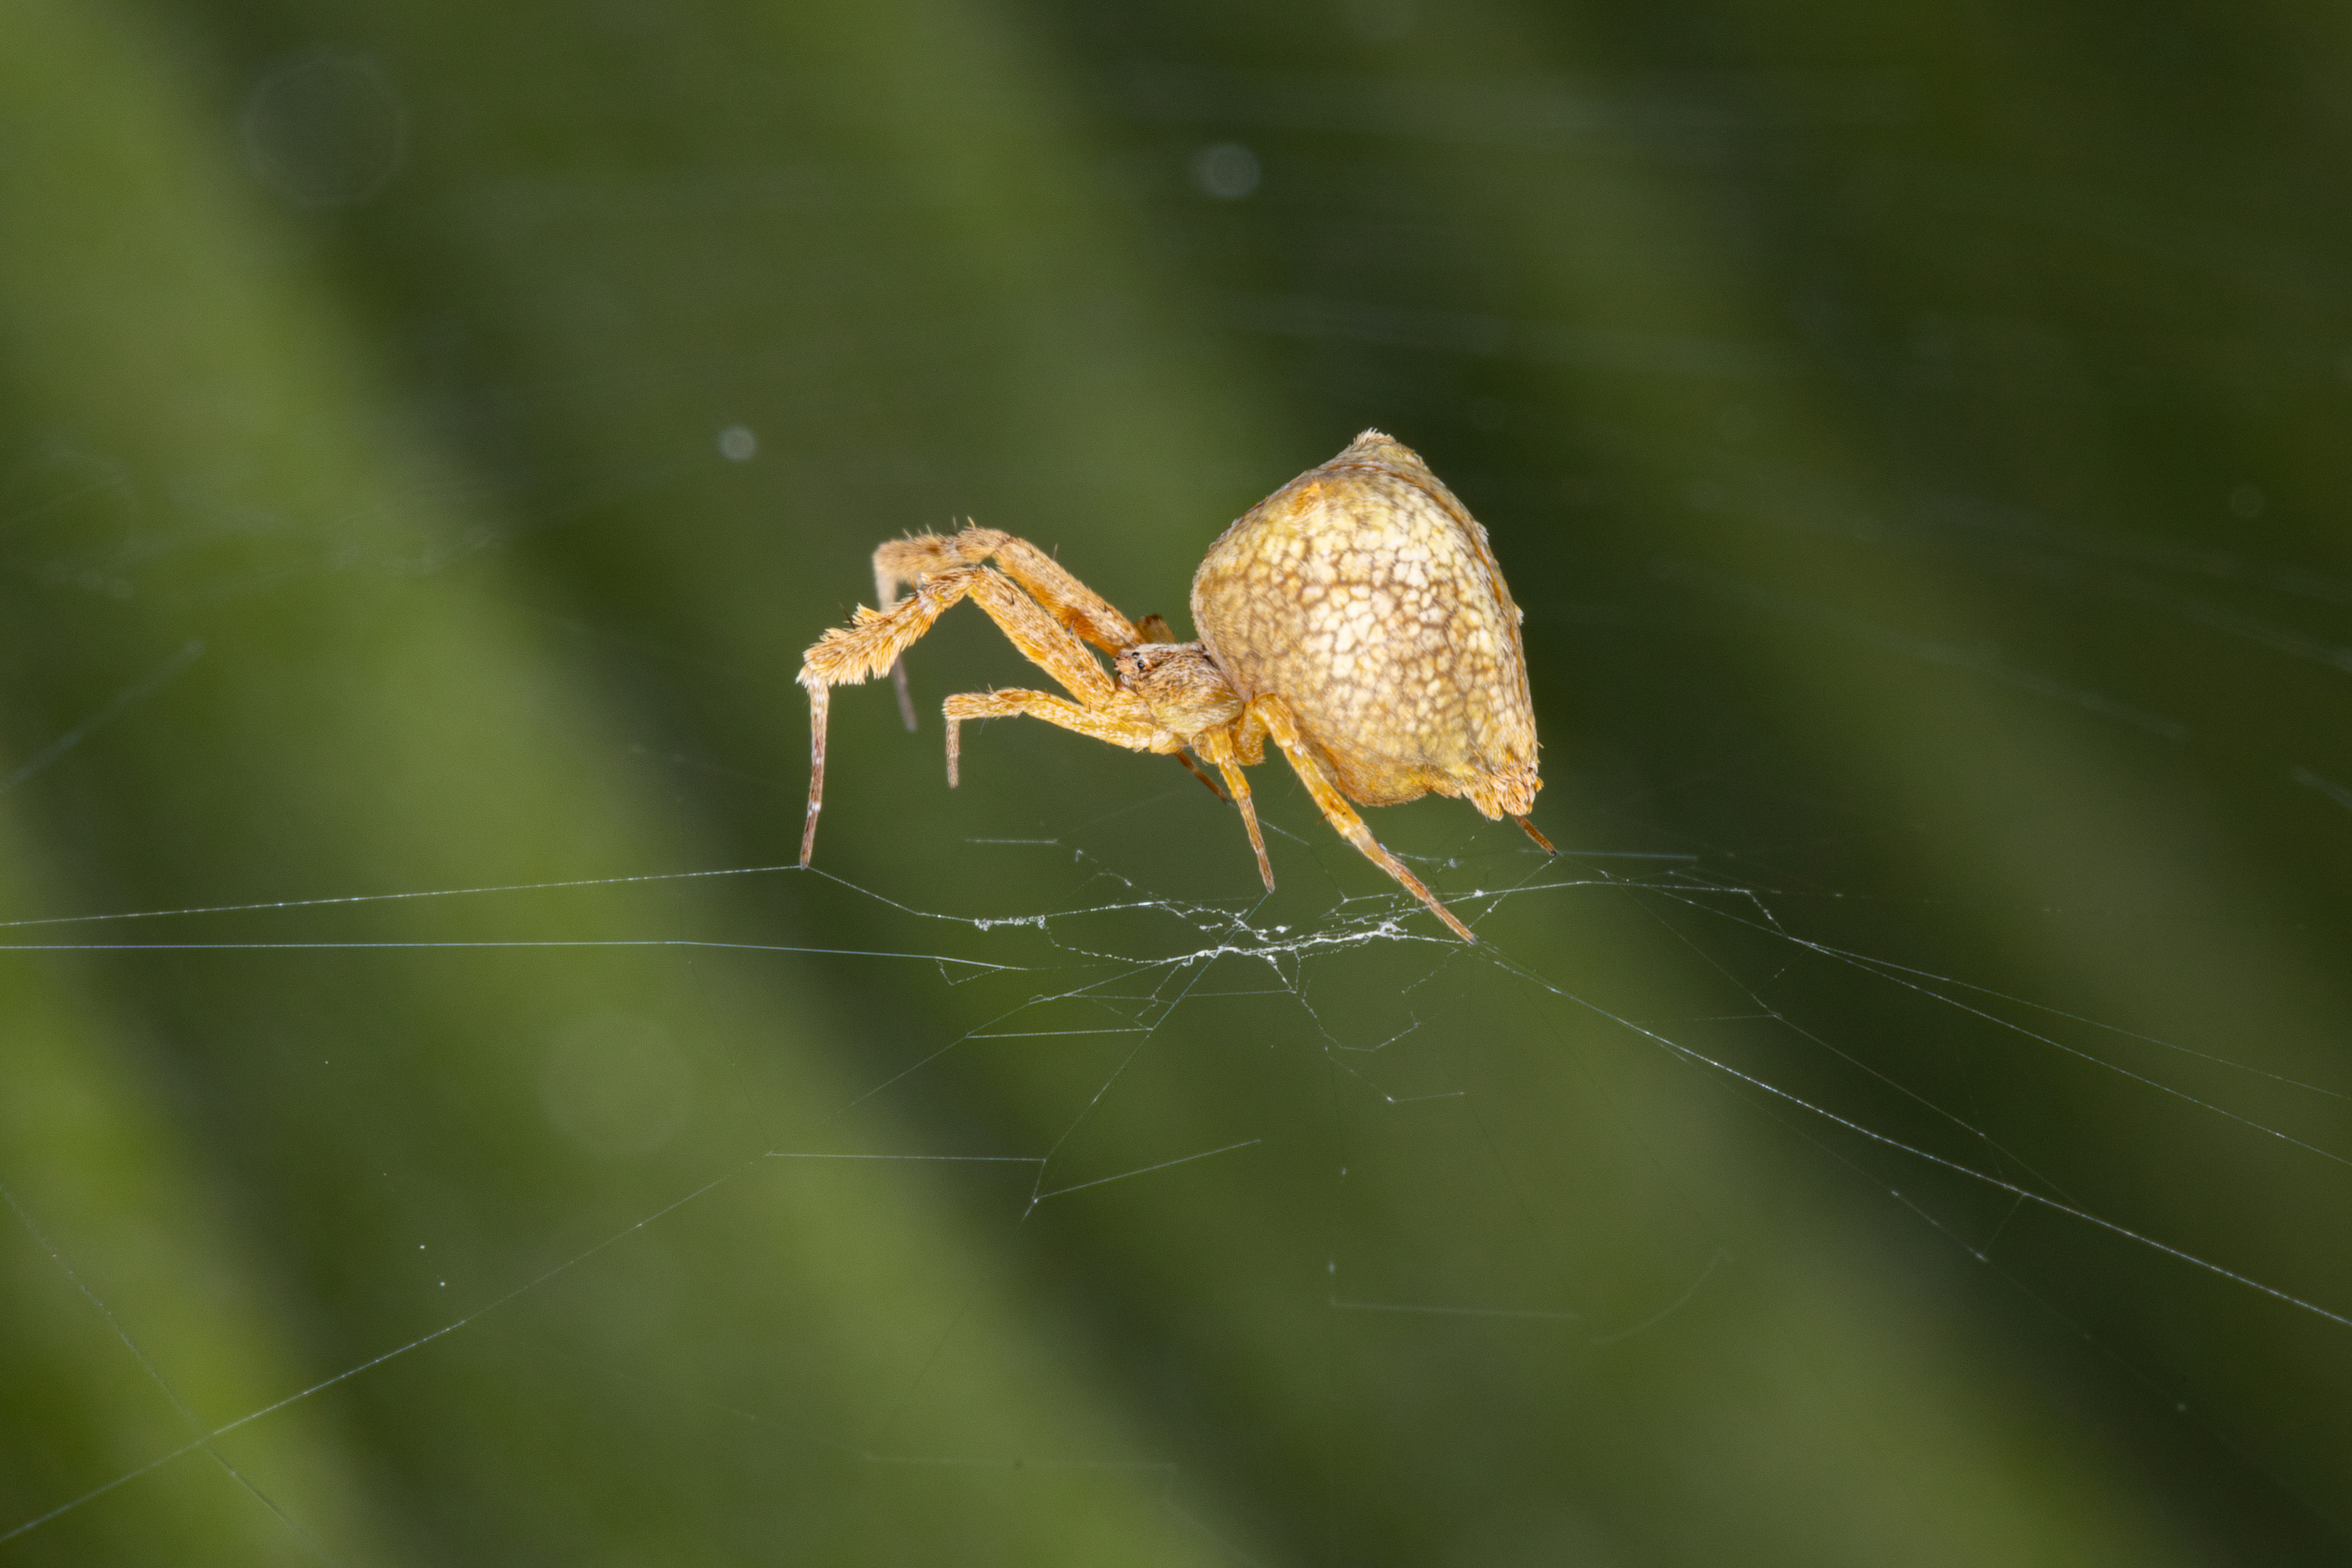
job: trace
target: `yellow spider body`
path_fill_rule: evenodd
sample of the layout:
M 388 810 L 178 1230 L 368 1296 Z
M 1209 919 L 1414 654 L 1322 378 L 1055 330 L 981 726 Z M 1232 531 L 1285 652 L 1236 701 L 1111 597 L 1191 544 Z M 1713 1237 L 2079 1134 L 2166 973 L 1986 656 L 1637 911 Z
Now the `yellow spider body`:
M 1219 537 L 1195 576 L 1191 601 L 1200 642 L 1178 643 L 1156 616 L 1133 624 L 1031 543 L 986 528 L 888 542 L 874 557 L 880 610 L 864 610 L 811 647 L 798 678 L 812 698 L 813 772 L 801 863 L 808 864 L 821 805 L 830 687 L 880 675 L 958 598 L 974 597 L 1024 654 L 1062 683 L 1072 698 L 1021 689 L 953 695 L 944 702 L 950 784 L 958 778 L 961 721 L 1022 712 L 1130 749 L 1181 756 L 1188 750 L 1221 773 L 1239 806 L 1267 889 L 1275 881 L 1241 764 L 1261 763 L 1267 737 L 1278 744 L 1333 826 L 1469 942 L 1475 936 L 1374 838 L 1348 802 L 1388 805 L 1433 793 L 1465 798 L 1491 819 L 1508 815 L 1549 851 L 1526 816 L 1540 785 L 1519 621 L 1481 527 L 1410 448 L 1368 430 L 1339 455 L 1273 493 Z M 1108 674 L 1086 644 L 1114 656 Z

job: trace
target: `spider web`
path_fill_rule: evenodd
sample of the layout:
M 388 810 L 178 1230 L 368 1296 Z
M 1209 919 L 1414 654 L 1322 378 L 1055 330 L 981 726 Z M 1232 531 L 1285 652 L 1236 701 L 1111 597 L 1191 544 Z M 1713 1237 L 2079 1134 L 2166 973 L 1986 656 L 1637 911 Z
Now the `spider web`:
M 1700 1357 L 1781 1326 L 1775 1279 L 1814 1244 L 1743 1203 L 1738 1189 L 1769 1169 L 1949 1266 L 1964 1259 L 2168 1404 L 2189 1379 L 2183 1367 L 2072 1314 L 2047 1248 L 2116 1247 L 2163 1292 L 2215 1286 L 2336 1334 L 2352 1320 L 2228 1246 L 2202 1246 L 2109 1172 L 2085 1176 L 2031 1125 L 1885 1047 L 1933 1035 L 1968 1052 L 2039 1054 L 2053 1084 L 2077 1074 L 2189 1113 L 2212 1135 L 2273 1145 L 2329 1170 L 2347 1162 L 2272 1107 L 2341 1101 L 2339 1091 L 1915 963 L 1853 928 L 1848 891 L 1759 882 L 1704 848 L 1577 849 L 1549 859 L 1478 825 L 1445 824 L 1446 847 L 1405 856 L 1483 934 L 1475 949 L 1454 942 L 1409 898 L 1355 876 L 1350 851 L 1318 844 L 1311 808 L 1295 796 L 1268 814 L 1278 858 L 1312 892 L 1245 901 L 1159 893 L 1121 851 L 1129 804 L 1057 838 L 942 832 L 925 852 L 1004 861 L 1060 891 L 1026 909 L 928 909 L 824 871 L 774 865 L 11 921 L 15 952 L 258 957 L 273 965 L 340 951 L 390 963 L 634 954 L 692 976 L 694 999 L 657 1027 L 634 1018 L 557 1037 L 537 1087 L 540 1110 L 566 1141 L 602 1162 L 688 1152 L 635 1200 L 564 1203 L 541 1257 L 476 1256 L 470 1277 L 416 1290 L 419 1330 L 227 1419 L 199 1414 L 90 1274 L 89 1252 L 11 1190 L 17 1224 L 181 1415 L 186 1437 L 5 1525 L 5 1543 L 39 1539 L 173 1468 L 210 1461 L 315 1556 L 336 1553 L 228 1452 L 249 1431 L 478 1340 L 508 1358 L 556 1357 L 583 1380 L 625 1379 L 698 1418 L 740 1422 L 776 1459 L 884 1473 L 1061 1471 L 1143 1500 L 1176 1556 L 1265 1561 L 1212 1474 L 1115 1438 L 1095 1453 L 1024 1453 L 1013 1430 L 927 1444 L 921 1408 L 958 1374 L 962 1301 L 908 1342 L 898 1405 L 829 1428 L 782 1408 L 719 1401 L 655 1352 L 690 1319 L 659 1277 L 692 1213 L 824 1173 L 917 1170 L 955 1190 L 991 1247 L 1017 1255 L 1034 1234 L 1089 1236 L 1097 1265 L 1129 1250 L 1098 1237 L 1167 1213 L 1154 1195 L 1210 1183 L 1202 1214 L 1229 1213 L 1236 1187 L 1328 1211 L 1321 1256 L 1278 1259 L 1287 1292 L 1375 1353 L 1326 1393 L 1336 1409 L 1375 1400 L 1391 1357 L 1456 1352 L 1466 1331 L 1508 1365 L 1603 1364 L 1638 1347 Z M 950 1024 L 905 1033 L 818 1104 L 782 1104 L 721 1019 L 709 967 L 789 960 L 856 968 Z M 908 939 L 887 950 L 666 933 L 600 938 L 532 933 L 616 889 L 661 894 L 681 931 L 782 903 Z M 1444 1233 L 1466 1212 L 1501 1204 L 1524 1217 L 1521 1256 L 1465 1255 Z M 414 942 L 347 932 L 389 908 L 425 903 L 465 933 Z M 1013 1113 L 955 1116 L 941 1110 L 991 1079 L 1016 1085 Z M 1609 971 L 1638 943 L 1684 955 L 1647 986 Z M 2178 1409 L 2275 1485 L 2290 1476 L 2181 1400 Z M 1534 1043 L 1543 1088 L 1499 1069 L 1514 1031 Z M 664 1099 L 667 1074 L 739 1114 L 715 1117 Z M 1581 1156 L 1567 1163 L 1528 1141 L 1528 1110 Z M 1594 1525 L 1549 1521 L 1543 1539 L 1601 1539 Z M 1230 1092 L 1200 1102 L 1200 1056 Z M 1644 1190 L 1590 1198 L 1591 1182 Z M 1189 784 L 1147 805 L 1193 802 Z M 150 694 L 134 684 L 102 719 Z M 2340 805 L 2331 780 L 2297 777 Z

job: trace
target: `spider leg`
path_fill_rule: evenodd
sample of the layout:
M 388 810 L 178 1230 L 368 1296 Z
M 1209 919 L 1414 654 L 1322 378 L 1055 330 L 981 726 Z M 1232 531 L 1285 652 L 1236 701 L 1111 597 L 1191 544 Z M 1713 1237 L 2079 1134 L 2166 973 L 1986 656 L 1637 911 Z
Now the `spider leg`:
M 1251 708 L 1245 707 L 1242 714 L 1224 728 L 1224 734 L 1235 762 L 1244 766 L 1255 766 L 1265 762 L 1264 744 L 1268 733 L 1263 716 Z
M 904 649 L 926 632 L 940 615 L 971 590 L 971 574 L 938 576 L 925 583 L 914 597 L 879 612 L 859 608 L 850 627 L 831 629 L 806 651 L 797 679 L 809 692 L 812 732 L 812 770 L 800 864 L 810 864 L 818 818 L 822 808 L 830 686 L 860 682 L 895 665 Z
M 1106 709 L 1120 706 L 1122 695 L 1113 679 L 1078 639 L 1033 598 L 992 568 L 977 568 L 970 594 L 1024 657 L 1055 679 L 1086 709 Z
M 902 657 L 892 663 L 890 672 L 895 694 L 905 728 L 910 733 L 919 728 L 917 712 L 911 694 L 908 678 Z
M 948 570 L 952 563 L 942 550 L 930 549 L 947 542 L 929 533 L 889 542 L 877 550 L 873 562 L 877 588 L 877 605 L 886 612 L 897 605 L 899 584 Z M 903 656 L 892 661 L 889 671 L 904 727 L 911 733 L 919 727 Z
M 817 823 L 822 805 L 826 749 L 826 738 L 830 688 L 822 684 L 809 686 L 812 730 L 812 771 L 800 859 L 800 865 L 805 868 L 810 864 Z
M 969 595 L 978 603 L 1024 656 L 1048 672 L 1086 706 L 1105 706 L 1117 696 L 1117 685 L 1081 642 L 1003 575 L 987 567 L 969 567 L 926 577 L 913 595 L 881 612 L 859 608 L 851 626 L 832 629 L 806 651 L 798 680 L 805 687 L 860 683 L 884 672 L 954 604 Z
M 807 650 L 798 681 L 810 691 L 813 746 L 810 805 L 803 833 L 802 864 L 808 864 L 822 799 L 824 732 L 832 685 L 861 683 L 889 669 L 945 611 L 968 595 L 977 602 L 1024 655 L 1052 676 L 1078 699 L 1073 711 L 1104 710 L 1107 721 L 1124 719 L 1122 693 L 1079 638 L 1004 575 L 984 565 L 939 571 L 921 579 L 911 596 L 880 611 L 859 608 L 851 626 L 829 631 Z
M 1078 733 L 1136 751 L 1158 751 L 1166 732 L 1157 724 L 1081 705 L 1046 692 L 1011 689 L 982 693 L 950 695 L 942 705 L 946 722 L 948 778 L 951 788 L 960 782 L 960 724 L 967 721 L 1023 714 L 1037 718 Z
M 1204 731 L 1195 738 L 1194 743 L 1206 760 L 1218 766 L 1241 813 L 1266 889 L 1271 893 L 1276 885 L 1247 780 L 1237 763 L 1229 726 Z
M 926 633 L 941 614 L 972 591 L 978 569 L 941 574 L 925 581 L 913 596 L 879 611 L 858 607 L 849 626 L 831 629 L 805 651 L 803 666 L 796 679 L 805 687 L 861 683 L 890 668 L 906 648 Z
M 1222 804 L 1227 802 L 1227 795 L 1191 758 L 1180 752 L 1175 754 L 1178 760 L 1195 778 L 1200 780 Z
M 1248 713 L 1259 717 L 1332 826 L 1356 847 L 1421 900 L 1467 943 L 1477 941 L 1471 930 L 1441 903 L 1415 876 L 1378 843 L 1310 748 L 1290 708 L 1278 695 L 1267 694 L 1252 700 Z
M 991 561 L 1043 605 L 1058 624 L 1097 647 L 1110 652 L 1135 646 L 1142 639 L 1133 623 L 1035 545 L 999 530 L 968 527 L 950 538 L 925 533 L 878 546 L 874 558 L 878 599 L 887 607 L 900 584 Z
M 1142 639 L 1132 622 L 1038 547 L 1014 536 L 999 533 L 992 551 L 994 563 L 1031 594 L 1062 625 L 1093 646 L 1113 652 L 1136 646 Z M 996 531 L 967 529 L 967 533 Z
M 1535 827 L 1527 816 L 1514 815 L 1513 819 L 1537 845 L 1548 854 L 1557 855 L 1558 851 L 1549 839 Z
M 1143 637 L 1123 615 L 1034 544 L 999 530 L 968 527 L 951 537 L 925 533 L 883 543 L 873 557 L 878 605 L 886 611 L 897 604 L 898 587 L 992 561 L 1024 589 L 1062 626 L 1097 647 L 1111 652 L 1135 646 Z M 903 661 L 893 663 L 891 673 L 903 720 L 910 732 L 918 724 Z

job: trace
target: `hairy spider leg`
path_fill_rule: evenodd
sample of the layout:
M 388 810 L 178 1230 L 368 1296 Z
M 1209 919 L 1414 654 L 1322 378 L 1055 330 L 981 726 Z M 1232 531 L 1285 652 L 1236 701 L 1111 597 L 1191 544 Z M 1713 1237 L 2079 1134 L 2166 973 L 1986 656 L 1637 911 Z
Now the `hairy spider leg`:
M 1226 782 L 1234 803 L 1239 807 L 1265 887 L 1270 893 L 1276 885 L 1247 780 L 1236 759 L 1231 724 L 1205 731 L 1196 737 L 1193 743 L 1206 760 L 1217 766 Z
M 810 803 L 803 835 L 801 864 L 809 864 L 822 797 L 830 687 L 861 683 L 888 669 L 953 605 L 969 595 L 992 618 L 1018 650 L 1065 686 L 1087 708 L 1112 707 L 1118 694 L 1116 684 L 1079 640 L 1004 576 L 987 565 L 950 569 L 923 577 L 911 596 L 886 610 L 857 609 L 851 626 L 831 629 L 807 650 L 798 681 L 811 692 L 812 760 Z
M 1123 717 L 1110 711 L 1087 708 L 1049 693 L 1018 689 L 1007 689 L 989 692 L 959 694 L 947 698 L 942 707 L 946 721 L 948 779 L 951 788 L 960 783 L 960 724 L 965 721 L 1025 714 L 1084 735 L 1136 751 L 1161 751 L 1167 746 L 1180 743 L 1151 720 Z
M 1549 840 L 1535 827 L 1528 817 L 1521 816 L 1513 816 L 1512 820 L 1517 823 L 1534 842 L 1548 854 L 1557 855 L 1558 851 Z
M 1002 531 L 969 526 L 950 538 L 926 532 L 877 546 L 873 559 L 878 606 L 886 611 L 897 604 L 898 586 L 952 570 L 982 564 L 993 557 L 996 564 L 1045 607 L 1057 622 L 1094 645 L 1112 652 L 1136 645 L 1141 637 L 1124 616 L 1034 545 Z M 903 721 L 909 732 L 919 727 L 903 660 L 893 660 L 891 675 Z
M 1057 622 L 1094 646 L 1115 653 L 1144 639 L 1126 616 L 1035 545 L 1003 531 L 970 526 L 950 538 L 928 533 L 883 543 L 873 557 L 878 599 L 885 609 L 896 602 L 898 586 L 948 571 L 991 563 L 1027 591 Z
M 1476 943 L 1477 938 L 1414 875 L 1378 843 L 1310 748 L 1289 706 L 1277 695 L 1268 693 L 1253 700 L 1246 712 L 1259 721 L 1279 746 L 1331 825 L 1361 852 L 1425 903 L 1465 942 Z
M 799 863 L 804 868 L 810 864 L 817 822 L 822 808 L 830 688 L 821 683 L 808 686 L 812 730 L 812 757 L 811 778 Z
M 1140 643 L 1172 643 L 1178 640 L 1165 618 L 1155 614 L 1132 623 L 1050 556 L 1025 541 L 999 530 L 968 527 L 950 538 L 927 533 L 885 542 L 873 556 L 878 604 L 887 610 L 897 602 L 898 586 L 960 566 L 982 563 L 991 559 L 1052 614 L 1057 621 L 1086 641 L 1112 653 Z M 910 732 L 919 726 L 903 658 L 894 661 L 890 672 L 903 722 Z M 1175 758 L 1222 802 L 1227 797 L 1201 768 L 1179 751 Z
M 911 693 L 909 681 L 902 658 L 893 661 L 890 668 L 893 689 L 904 727 L 910 734 L 919 729 L 919 721 Z
M 1188 756 L 1181 751 L 1174 755 L 1190 773 L 1201 782 L 1222 805 L 1229 802 L 1224 791 Z

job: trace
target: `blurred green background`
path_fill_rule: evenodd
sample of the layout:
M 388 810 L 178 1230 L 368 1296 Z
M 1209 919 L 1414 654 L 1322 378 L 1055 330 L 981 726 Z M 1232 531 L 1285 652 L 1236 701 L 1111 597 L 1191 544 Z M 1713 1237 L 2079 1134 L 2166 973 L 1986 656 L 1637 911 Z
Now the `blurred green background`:
M 2351 553 L 2352 28 L 2341 8 L 2085 4 L 1020 4 L 0 2 L 0 1563 L 1926 1564 L 2352 1563 Z M 866 597 L 877 540 L 971 516 L 1034 539 L 1129 613 L 1183 616 L 1191 567 L 1230 518 L 1374 424 L 1417 447 L 1488 526 L 1526 619 L 1557 862 L 1451 801 L 1370 818 L 1487 940 L 1463 950 L 1327 829 L 1279 766 L 1256 775 L 1282 889 L 1263 900 L 1237 822 L 1177 768 L 1022 721 L 982 728 L 944 787 L 939 697 L 1034 678 L 979 614 L 956 611 L 908 661 L 925 724 L 908 736 L 883 688 L 840 692 L 816 869 L 793 870 L 807 763 L 799 650 Z

